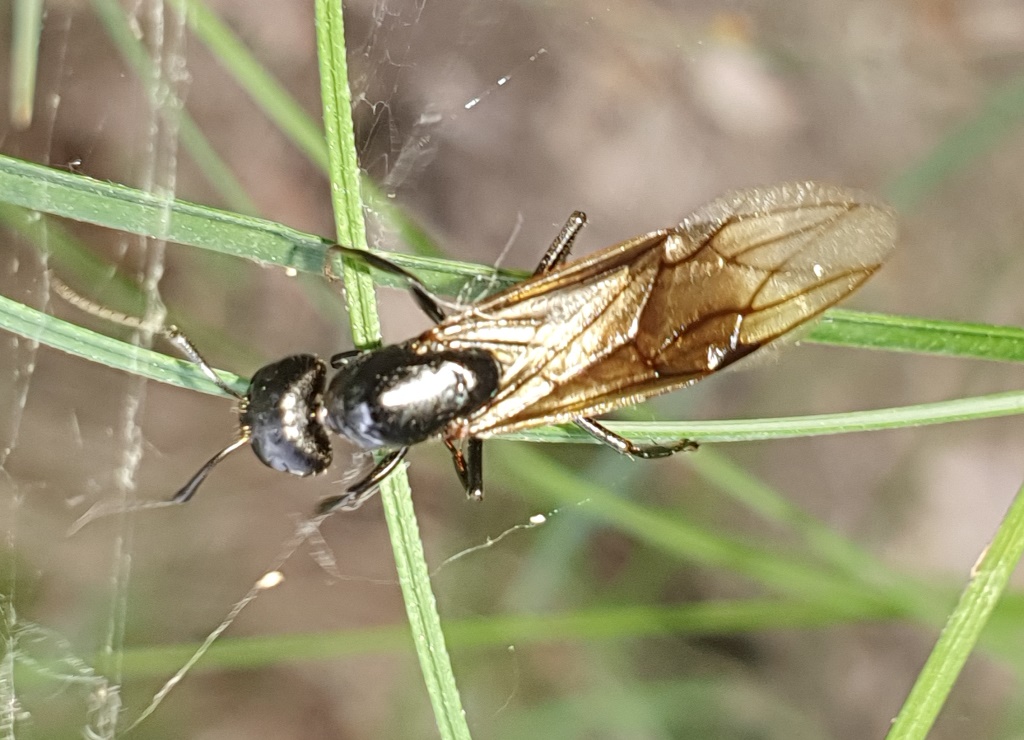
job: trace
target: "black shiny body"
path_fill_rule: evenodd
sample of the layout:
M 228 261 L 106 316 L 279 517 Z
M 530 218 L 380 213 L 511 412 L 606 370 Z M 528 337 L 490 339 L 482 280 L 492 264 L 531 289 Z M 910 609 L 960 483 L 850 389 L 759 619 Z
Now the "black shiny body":
M 486 350 L 474 349 L 426 353 L 417 353 L 412 342 L 384 347 L 341 360 L 340 369 L 330 382 L 323 399 L 324 423 L 329 430 L 346 438 L 364 449 L 404 447 L 424 441 L 441 433 L 453 419 L 469 414 L 490 400 L 499 388 L 499 369 L 493 357 Z
M 372 350 L 357 350 L 332 356 L 329 364 L 338 370 L 328 384 L 326 362 L 313 355 L 291 355 L 256 371 L 244 397 L 225 385 L 183 335 L 175 343 L 227 392 L 240 398 L 240 437 L 208 461 L 172 499 L 178 503 L 188 501 L 218 462 L 248 442 L 259 459 L 270 468 L 302 477 L 321 473 L 330 466 L 332 454 L 328 431 L 342 436 L 365 450 L 387 450 L 370 472 L 341 494 L 321 501 L 319 513 L 358 508 L 401 462 L 411 445 L 439 436 L 450 451 L 458 477 L 470 498 L 479 499 L 483 496 L 482 439 L 452 431 L 493 401 L 502 384 L 501 368 L 494 354 L 480 347 L 429 348 L 416 340 Z M 415 275 L 379 256 L 337 245 L 330 249 L 404 278 L 420 308 L 431 318 L 441 323 L 447 314 Z M 670 446 L 638 445 L 624 439 L 586 418 L 576 422 L 591 434 L 623 453 L 641 457 L 659 457 L 696 446 L 686 439 Z M 585 223 L 585 215 L 574 212 L 535 270 L 537 275 L 553 271 L 565 261 L 574 238 Z
M 318 420 L 327 371 L 325 362 L 314 355 L 294 355 L 266 366 L 256 372 L 251 381 L 243 403 L 239 419 L 243 435 L 249 437 L 253 451 L 263 463 L 276 470 L 302 476 L 319 473 L 327 469 L 332 459 L 330 442 L 324 427 Z
M 265 366 L 255 373 L 240 407 L 241 437 L 248 440 L 258 458 L 270 468 L 302 477 L 323 472 L 331 465 L 332 453 L 328 431 L 344 437 L 363 449 L 402 449 L 441 434 L 452 420 L 468 414 L 487 403 L 499 388 L 499 368 L 490 353 L 479 349 L 455 350 L 429 353 L 417 352 L 413 343 L 405 343 L 337 358 L 338 371 L 327 385 L 327 363 L 313 355 L 294 355 Z

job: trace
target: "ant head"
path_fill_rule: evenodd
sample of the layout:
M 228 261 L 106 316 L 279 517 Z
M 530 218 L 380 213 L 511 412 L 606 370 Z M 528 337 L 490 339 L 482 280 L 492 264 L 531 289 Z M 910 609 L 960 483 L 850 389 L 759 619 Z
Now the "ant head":
M 173 501 L 182 503 L 189 500 L 213 468 L 228 455 L 248 442 L 257 456 L 266 466 L 301 477 L 322 472 L 331 464 L 332 455 L 328 434 L 319 418 L 326 378 L 326 364 L 314 355 L 294 355 L 267 365 L 256 372 L 242 401 L 240 416 L 241 433 L 239 438 L 208 461 L 174 497 Z
M 299 476 L 321 473 L 330 465 L 332 457 L 328 435 L 318 417 L 325 385 L 326 364 L 314 355 L 295 355 L 263 367 L 252 378 L 240 416 L 243 435 L 248 435 L 254 452 L 263 463 L 273 469 Z

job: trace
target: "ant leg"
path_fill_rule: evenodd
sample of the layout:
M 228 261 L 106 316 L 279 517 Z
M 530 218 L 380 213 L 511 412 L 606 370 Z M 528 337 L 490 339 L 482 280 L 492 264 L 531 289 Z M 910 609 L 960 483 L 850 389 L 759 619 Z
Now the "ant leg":
M 354 349 L 341 352 L 334 355 L 329 359 L 329 363 L 332 368 L 337 369 L 345 365 L 347 360 L 362 354 L 369 350 L 358 349 Z
M 344 494 L 323 499 L 317 506 L 317 515 L 323 515 L 340 510 L 350 511 L 358 508 L 372 496 L 382 481 L 395 470 L 407 454 L 409 447 L 403 447 L 388 454 L 361 480 L 347 489 Z
M 468 498 L 478 501 L 483 500 L 482 440 L 476 438 L 469 438 L 466 442 L 466 450 L 465 455 L 450 439 L 443 439 L 444 443 L 451 453 L 456 472 L 466 492 Z
M 444 440 L 452 456 L 456 471 L 469 497 L 475 500 L 483 500 L 482 483 L 482 441 L 475 439 L 470 439 L 467 444 L 468 461 L 461 451 L 449 440 Z M 565 262 L 570 253 L 573 242 L 586 223 L 588 217 L 581 211 L 574 211 L 570 216 L 552 243 L 546 251 L 534 272 L 534 276 L 545 274 Z
M 369 251 L 338 245 L 333 245 L 326 251 L 324 272 L 330 281 L 339 279 L 331 266 L 332 254 L 336 252 L 344 256 L 359 260 L 377 270 L 401 277 L 407 282 L 417 304 L 424 313 L 433 320 L 439 323 L 445 318 L 446 314 L 439 304 L 437 299 L 422 283 L 416 276 L 387 259 Z
M 651 459 L 669 456 L 680 451 L 689 451 L 697 449 L 697 443 L 691 440 L 683 439 L 669 445 L 659 445 L 653 444 L 641 445 L 614 433 L 589 417 L 580 417 L 573 420 L 577 426 L 620 453 L 643 459 Z M 580 211 L 575 211 L 570 216 L 560 232 L 541 260 L 533 275 L 542 275 L 560 266 L 569 256 L 573 242 L 586 223 L 586 215 Z
M 619 453 L 642 459 L 651 459 L 665 457 L 681 451 L 692 451 L 697 449 L 698 444 L 691 440 L 685 439 L 679 440 L 668 445 L 649 444 L 645 445 L 638 444 L 609 430 L 591 418 L 585 417 L 580 417 L 573 420 L 576 425 L 603 443 L 614 449 Z
M 586 215 L 581 211 L 574 211 L 567 220 L 565 224 L 542 258 L 534 272 L 534 276 L 542 275 L 563 264 L 568 257 L 573 243 L 578 234 L 586 224 Z
M 612 432 L 591 418 L 580 417 L 573 420 L 577 426 L 620 453 L 644 459 L 650 459 L 668 456 L 678 451 L 697 449 L 697 444 L 690 440 L 681 440 L 671 445 L 640 445 Z M 586 223 L 586 215 L 580 211 L 575 211 L 570 216 L 563 228 L 545 254 L 534 273 L 535 276 L 544 274 L 563 264 L 568 257 L 574 240 Z

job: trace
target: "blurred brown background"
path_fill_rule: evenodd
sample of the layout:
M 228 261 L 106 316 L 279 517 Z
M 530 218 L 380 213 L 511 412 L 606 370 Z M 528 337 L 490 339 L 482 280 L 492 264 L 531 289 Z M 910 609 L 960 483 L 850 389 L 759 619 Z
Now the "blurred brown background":
M 981 136 L 949 138 L 988 113 L 993 100 L 1024 83 L 1024 6 L 1012 0 L 881 2 L 409 2 L 348 3 L 349 58 L 363 165 L 372 179 L 454 259 L 530 269 L 573 208 L 590 214 L 579 253 L 670 224 L 725 189 L 795 179 L 826 180 L 876 191 L 900 208 L 903 232 L 897 256 L 849 305 L 872 311 L 998 324 L 1023 323 L 1024 134 L 1007 109 Z M 300 517 L 353 472 L 341 443 L 334 472 L 313 482 L 282 478 L 243 452 L 220 467 L 188 507 L 96 522 L 70 538 L 65 531 L 90 505 L 112 495 L 124 477 L 143 501 L 166 498 L 235 432 L 229 403 L 136 378 L 4 336 L 0 358 L 3 525 L 7 571 L 27 658 L 92 660 L 111 632 L 129 648 L 201 640 L 272 563 Z M 628 639 L 499 640 L 451 651 L 472 725 L 479 738 L 882 737 L 932 645 L 935 633 L 902 622 L 692 638 L 682 635 Z M 287 563 L 284 584 L 258 598 L 227 633 L 231 638 L 353 630 L 363 652 L 238 670 L 194 670 L 133 736 L 151 738 L 366 738 L 434 736 L 433 720 L 412 651 L 378 644 L 360 629 L 403 624 L 404 614 L 382 514 L 376 502 L 330 521 L 322 531 L 345 579 L 335 580 L 302 549 Z M 896 570 L 959 589 L 1022 480 L 1020 420 L 1010 419 L 881 433 L 714 447 L 716 452 Z M 113 47 L 93 5 L 69 0 L 47 4 L 34 123 L 24 132 L 0 122 L 0 153 L 139 187 L 165 188 L 180 198 L 232 209 L 163 122 L 154 122 L 144 88 Z M 434 580 L 444 620 L 535 612 L 572 613 L 609 605 L 677 604 L 763 593 L 740 576 L 680 561 L 587 517 L 585 502 L 440 569 Z M 63 223 L 118 275 L 137 280 L 148 262 L 163 270 L 159 291 L 174 320 L 194 337 L 213 364 L 247 376 L 262 363 L 295 351 L 328 354 L 350 347 L 342 298 L 319 282 L 169 244 L 163 257 L 134 236 Z M 804 345 L 753 371 L 724 375 L 641 408 L 640 419 L 703 419 L 792 415 L 896 406 L 1020 388 L 1018 367 Z M 184 62 L 173 87 L 264 217 L 329 237 L 333 228 L 326 178 L 273 125 L 168 6 L 147 2 L 124 9 L 151 50 Z M 424 445 L 410 454 L 410 477 L 431 565 L 556 507 L 501 462 L 513 443 L 489 443 L 485 503 L 467 504 L 441 445 Z M 786 549 L 790 537 L 724 497 L 684 459 L 637 464 L 589 445 L 527 451 L 555 459 L 588 481 L 759 547 Z M 216 0 L 208 4 L 313 117 L 320 118 L 312 4 Z M 933 737 L 1013 737 L 1021 705 L 1016 666 L 986 656 L 970 662 Z M 97 684 L 33 681 L 23 687 L 17 737 L 71 737 L 101 722 L 90 706 Z M 0 250 L 3 293 L 109 334 L 129 336 L 40 292 L 47 263 L 38 246 L 9 234 Z M 380 296 L 386 338 L 402 340 L 426 324 L 404 293 L 387 290 Z M 125 681 L 119 700 L 130 722 L 181 661 Z M 388 223 L 373 227 L 375 247 L 404 249 Z M 81 288 L 102 304 L 103 281 Z M 10 19 L 2 17 L 0 38 L 10 39 Z

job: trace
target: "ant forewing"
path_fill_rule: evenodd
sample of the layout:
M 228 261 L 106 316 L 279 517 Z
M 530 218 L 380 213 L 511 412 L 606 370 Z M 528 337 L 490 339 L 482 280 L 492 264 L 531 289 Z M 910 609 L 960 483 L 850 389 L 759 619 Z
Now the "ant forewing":
M 327 363 L 312 355 L 291 356 L 259 370 L 241 401 L 239 438 L 211 459 L 173 499 L 186 502 L 218 461 L 248 441 L 265 465 L 300 476 L 323 472 L 331 463 L 330 431 L 365 449 L 389 451 L 373 470 L 344 493 L 321 502 L 320 512 L 358 507 L 402 460 L 409 446 L 436 436 L 450 449 L 460 481 L 471 497 L 482 497 L 482 439 L 547 424 L 571 422 L 622 454 L 651 459 L 697 447 L 688 439 L 665 445 L 639 444 L 610 432 L 592 417 L 691 384 L 757 351 L 811 320 L 855 290 L 879 268 L 895 246 L 895 212 L 861 192 L 807 182 L 736 191 L 707 204 L 674 227 L 644 234 L 566 265 L 573 240 L 586 221 L 582 213 L 573 214 L 530 278 L 449 315 L 416 277 L 378 255 L 340 246 L 332 249 L 405 278 L 420 307 L 438 324 L 412 340 L 378 349 L 341 353 L 330 360 L 337 373 L 327 380 Z M 186 354 L 213 373 L 190 344 Z

